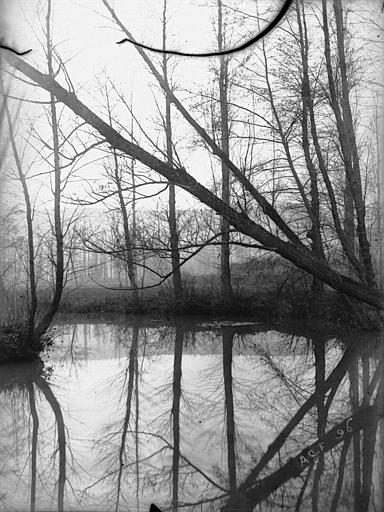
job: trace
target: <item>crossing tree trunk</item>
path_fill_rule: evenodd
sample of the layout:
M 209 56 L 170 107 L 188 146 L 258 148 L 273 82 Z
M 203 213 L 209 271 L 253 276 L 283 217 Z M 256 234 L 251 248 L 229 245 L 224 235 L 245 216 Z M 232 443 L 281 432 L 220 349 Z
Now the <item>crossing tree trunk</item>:
M 328 263 L 318 259 L 302 243 L 283 240 L 269 232 L 259 224 L 251 219 L 243 212 L 239 212 L 224 202 L 190 175 L 185 169 L 172 166 L 156 157 L 127 139 L 111 127 L 79 100 L 74 93 L 69 93 L 51 77 L 43 74 L 23 60 L 13 55 L 7 55 L 8 61 L 23 74 L 53 95 L 98 132 L 113 147 L 134 158 L 175 184 L 187 191 L 210 208 L 227 219 L 230 224 L 241 233 L 257 241 L 268 249 L 272 250 L 302 269 L 337 290 L 360 301 L 382 310 L 384 309 L 384 294 L 373 286 L 353 280 L 330 267 Z

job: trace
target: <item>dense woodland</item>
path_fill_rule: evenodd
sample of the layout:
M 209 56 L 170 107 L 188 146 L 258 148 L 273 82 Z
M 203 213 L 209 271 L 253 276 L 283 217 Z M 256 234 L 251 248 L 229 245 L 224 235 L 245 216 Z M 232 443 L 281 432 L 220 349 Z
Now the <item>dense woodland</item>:
M 127 74 L 134 61 L 146 78 L 152 104 L 145 113 L 130 82 L 115 77 L 107 65 L 87 80 L 76 74 L 76 50 L 56 35 L 58 6 L 53 0 L 38 3 L 36 37 L 42 48 L 21 57 L 3 49 L 1 56 L 1 257 L 0 290 L 2 331 L 8 340 L 22 339 L 25 346 L 38 349 L 67 291 L 86 286 L 123 293 L 132 310 L 140 312 L 143 298 L 165 291 L 168 303 L 187 304 L 193 287 L 208 293 L 207 274 L 191 278 L 190 263 L 205 253 L 206 261 L 216 259 L 216 271 L 208 279 L 223 311 L 239 301 L 243 286 L 248 285 L 246 301 L 270 283 L 278 301 L 288 277 L 302 282 L 310 316 L 321 315 L 323 304 L 336 294 L 354 311 L 367 310 L 378 318 L 383 307 L 383 269 L 382 86 L 380 82 L 383 48 L 382 14 L 380 2 L 308 1 L 294 0 L 285 18 L 274 31 L 246 51 L 193 61 L 191 69 L 201 68 L 193 80 L 183 80 L 187 58 L 155 53 L 129 43 L 114 47 Z M 220 52 L 238 43 L 238 25 L 260 30 L 277 13 L 258 1 L 244 2 L 244 10 L 235 2 L 212 1 L 212 48 Z M 120 3 L 101 0 L 93 7 L 117 37 L 136 41 Z M 172 4 L 164 0 L 158 24 L 163 49 L 171 47 L 175 39 L 167 31 Z M 102 284 L 91 266 L 109 265 L 115 269 Z M 239 249 L 246 249 L 247 259 L 236 260 Z

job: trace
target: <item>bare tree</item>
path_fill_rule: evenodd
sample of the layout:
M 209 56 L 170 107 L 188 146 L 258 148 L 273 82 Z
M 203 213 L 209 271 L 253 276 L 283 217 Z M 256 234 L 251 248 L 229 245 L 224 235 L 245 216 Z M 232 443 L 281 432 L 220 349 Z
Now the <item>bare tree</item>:
M 353 235 L 353 231 L 351 216 L 352 198 L 357 222 L 357 234 L 361 259 L 364 271 L 365 280 L 371 286 L 376 286 L 365 222 L 366 213 L 362 190 L 360 164 L 353 119 L 350 103 L 350 86 L 348 82 L 345 49 L 345 38 L 343 26 L 343 8 L 341 0 L 334 0 L 333 6 L 336 28 L 336 50 L 339 62 L 340 84 L 340 95 L 337 94 L 339 84 L 336 84 L 332 61 L 328 12 L 328 7 L 326 1 L 322 0 L 323 29 L 324 33 L 324 51 L 325 55 L 331 106 L 337 123 L 339 141 L 346 174 L 345 198 L 346 204 L 346 222 L 345 226 L 350 239 Z
M 169 204 L 168 219 L 170 235 L 171 257 L 173 285 L 174 293 L 176 302 L 182 298 L 183 289 L 181 276 L 180 263 L 179 240 L 176 211 L 176 196 L 174 183 L 169 182 Z M 171 101 L 168 93 L 165 90 L 165 123 L 166 149 L 167 161 L 169 165 L 173 165 L 173 143 L 172 130 L 171 107 Z M 163 7 L 163 48 L 167 48 L 167 0 L 164 0 Z M 163 77 L 164 81 L 169 89 L 171 88 L 169 81 L 168 57 L 166 53 L 163 53 L 162 67 Z
M 138 289 L 135 264 L 134 258 L 132 238 L 132 230 L 134 233 L 135 225 L 133 225 L 133 230 L 130 229 L 126 205 L 123 193 L 122 178 L 122 169 L 120 168 L 116 149 L 112 148 L 113 162 L 113 181 L 116 186 L 123 227 L 125 250 L 125 255 L 129 279 L 133 292 L 134 300 L 137 304 L 138 298 Z M 112 126 L 111 108 L 108 93 L 106 90 L 107 105 L 110 125 Z M 133 192 L 135 188 L 135 185 L 133 181 L 132 186 Z M 134 181 L 134 172 L 132 168 L 132 176 Z M 133 203 L 135 206 L 135 201 Z
M 192 177 L 184 168 L 175 168 L 162 161 L 135 144 L 126 139 L 81 102 L 73 93 L 69 93 L 53 79 L 44 75 L 21 59 L 9 55 L 8 60 L 20 71 L 36 83 L 50 92 L 95 129 L 115 148 L 140 161 L 147 166 L 186 190 L 218 213 L 224 215 L 231 224 L 239 231 L 256 240 L 267 248 L 272 249 L 299 267 L 338 290 L 359 300 L 378 308 L 382 308 L 382 293 L 376 289 L 370 286 L 351 279 L 334 270 L 330 265 L 319 260 L 302 244 L 297 245 L 271 234 L 259 224 L 253 221 L 249 217 L 226 204 Z
M 220 116 L 221 150 L 229 159 L 229 110 L 228 101 L 229 77 L 228 63 L 229 57 L 221 54 L 219 64 L 219 82 Z M 225 300 L 230 301 L 233 295 L 230 272 L 230 237 L 229 233 L 230 227 L 228 220 L 222 216 L 221 219 L 222 243 L 221 250 L 221 274 L 222 292 Z M 230 204 L 230 172 L 226 163 L 222 160 L 221 165 L 221 173 L 222 183 L 221 198 L 225 203 Z M 223 8 L 222 1 L 218 0 L 218 33 L 217 37 L 218 45 L 218 51 L 222 52 L 225 47 L 225 23 L 223 17 Z
M 0 194 L 2 193 L 4 185 L 4 167 L 6 155 L 6 145 L 8 138 L 6 134 L 8 131 L 6 127 L 8 122 L 7 115 L 7 108 L 5 92 L 3 85 L 2 76 L 0 76 L 2 91 L 1 89 L 0 102 L 0 137 L 1 141 L 0 146 Z M 6 309 L 7 295 L 5 285 L 3 279 L 2 273 L 0 273 L 0 324 L 6 319 Z M 0 56 L 0 64 L 3 62 Z
M 25 176 L 17 147 L 11 118 L 8 106 L 6 102 L 5 94 L 2 77 L 0 77 L 0 92 L 4 97 L 5 107 L 10 140 L 17 171 L 18 177 L 22 186 L 26 210 L 27 235 L 28 245 L 28 272 L 30 295 L 31 297 L 30 302 L 28 324 L 28 337 L 30 340 L 34 340 L 35 334 L 35 323 L 38 304 L 37 295 L 36 275 L 35 266 L 35 249 L 34 240 L 33 217 L 33 210 L 29 191 L 26 176 Z

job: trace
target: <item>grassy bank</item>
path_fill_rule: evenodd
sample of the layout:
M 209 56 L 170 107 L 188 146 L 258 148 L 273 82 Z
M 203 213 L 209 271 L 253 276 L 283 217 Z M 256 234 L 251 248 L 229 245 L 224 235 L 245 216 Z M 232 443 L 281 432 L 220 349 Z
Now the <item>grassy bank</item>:
M 331 333 L 357 331 L 379 331 L 380 327 L 377 317 L 359 305 L 348 302 L 340 295 L 330 290 L 326 291 L 319 305 L 320 314 L 315 318 L 311 316 L 308 307 L 308 296 L 304 290 L 294 293 L 290 290 L 282 291 L 277 295 L 275 290 L 267 287 L 256 290 L 241 288 L 236 289 L 232 302 L 223 301 L 215 286 L 212 282 L 209 289 L 202 285 L 190 287 L 183 300 L 175 304 L 170 292 L 166 288 L 160 289 L 145 290 L 141 295 L 139 302 L 135 303 L 129 291 L 109 290 L 99 287 L 84 287 L 66 291 L 58 315 L 68 315 L 87 314 L 103 316 L 103 314 L 145 315 L 145 317 L 170 322 L 174 320 L 197 317 L 205 317 L 208 322 L 212 320 L 241 319 L 261 323 L 264 327 L 290 332 L 311 333 L 316 332 Z M 0 363 L 13 363 L 38 359 L 42 349 L 51 343 L 48 336 L 34 344 L 29 340 L 26 330 L 22 325 L 0 326 Z
M 67 291 L 63 298 L 60 311 L 64 313 L 72 313 L 113 312 L 118 313 L 152 315 L 168 318 L 184 315 L 198 315 L 218 319 L 233 317 L 251 318 L 258 321 L 279 323 L 299 321 L 312 323 L 316 322 L 332 324 L 336 327 L 348 324 L 349 328 L 375 329 L 377 321 L 375 314 L 330 289 L 326 289 L 316 308 L 316 319 L 310 310 L 309 303 L 310 291 L 301 283 L 288 287 L 272 286 L 271 282 L 260 282 L 257 286 L 249 280 L 245 283 L 235 282 L 233 300 L 227 301 L 223 300 L 217 278 L 211 277 L 205 280 L 201 278 L 188 281 L 183 299 L 175 303 L 171 290 L 167 287 L 142 290 L 138 302 L 134 301 L 130 291 L 111 290 L 100 287 L 83 287 Z
M 361 330 L 380 331 L 380 321 L 375 311 L 341 295 L 328 287 L 324 287 L 324 293 L 314 309 L 310 309 L 310 293 L 312 280 L 304 273 L 280 261 L 256 261 L 245 266 L 235 264 L 232 269 L 233 299 L 225 302 L 220 292 L 220 284 L 218 276 L 212 275 L 185 278 L 183 299 L 175 303 L 170 283 L 154 288 L 141 290 L 139 300 L 135 302 L 130 291 L 106 288 L 94 285 L 66 289 L 63 295 L 59 314 L 110 313 L 152 316 L 167 321 L 180 317 L 204 316 L 209 320 L 221 320 L 241 318 L 284 329 L 297 325 L 309 331 Z M 37 359 L 42 348 L 50 343 L 48 336 L 34 344 L 29 340 L 25 324 L 14 323 L 0 326 L 0 363 Z M 40 308 L 44 309 L 44 304 L 49 302 L 49 293 L 40 292 Z M 26 298 L 19 297 L 20 304 L 27 304 Z M 23 316 L 20 309 L 19 319 Z

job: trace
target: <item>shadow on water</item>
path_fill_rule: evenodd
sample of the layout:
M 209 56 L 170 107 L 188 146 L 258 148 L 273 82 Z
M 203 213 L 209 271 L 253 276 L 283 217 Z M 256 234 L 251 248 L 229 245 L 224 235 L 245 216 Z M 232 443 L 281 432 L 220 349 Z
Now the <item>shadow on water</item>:
M 130 323 L 95 324 L 86 322 L 59 326 L 55 346 L 43 361 L 3 367 L 0 379 L 1 432 L 0 436 L 1 476 L 0 509 L 13 511 L 65 510 L 92 511 L 148 510 L 153 502 L 163 511 L 197 510 L 202 511 L 268 510 L 317 511 L 366 511 L 383 509 L 383 481 L 384 349 L 377 340 L 339 337 L 330 340 L 318 333 L 305 338 L 272 331 L 253 330 L 227 323 L 190 331 L 183 322 L 165 326 L 148 326 L 141 320 Z

